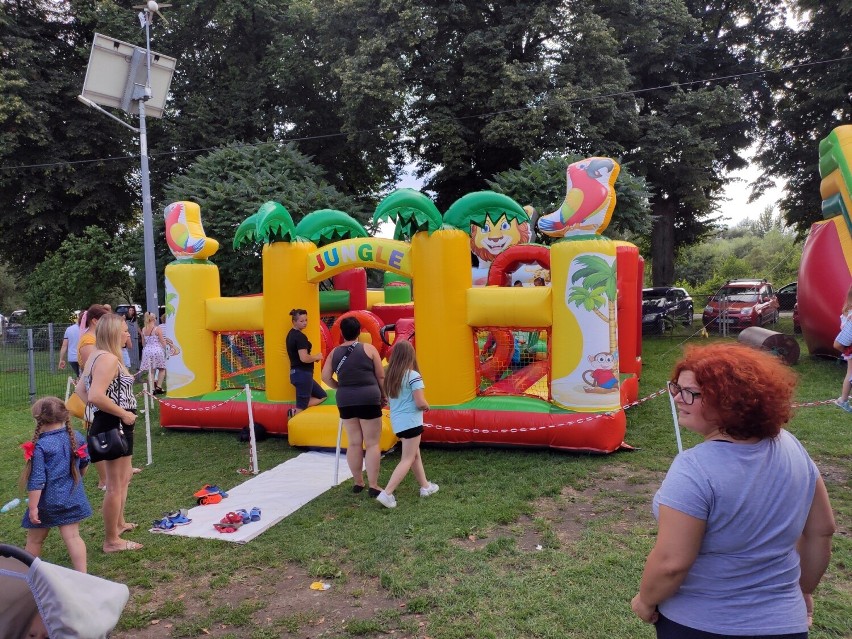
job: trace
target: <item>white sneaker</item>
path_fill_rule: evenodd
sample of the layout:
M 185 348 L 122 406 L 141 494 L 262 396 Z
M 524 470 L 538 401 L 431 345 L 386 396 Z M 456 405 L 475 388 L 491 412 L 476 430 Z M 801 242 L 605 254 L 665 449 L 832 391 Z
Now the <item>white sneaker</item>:
M 381 491 L 376 498 L 377 501 L 383 505 L 388 508 L 396 508 L 397 504 L 395 497 L 386 493 L 385 491 Z
M 429 482 L 427 487 L 420 487 L 420 497 L 426 497 L 430 496 L 439 491 L 439 487 L 436 483 Z

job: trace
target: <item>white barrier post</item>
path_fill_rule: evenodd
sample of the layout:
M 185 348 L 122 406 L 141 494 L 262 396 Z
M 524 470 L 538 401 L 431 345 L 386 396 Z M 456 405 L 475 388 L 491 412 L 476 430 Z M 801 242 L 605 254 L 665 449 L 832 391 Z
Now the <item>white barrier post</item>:
M 334 467 L 333 482 L 333 487 L 338 485 L 339 469 L 339 462 L 341 449 L 342 433 L 343 427 L 342 418 L 339 421 L 337 437 L 335 457 Z
M 67 402 L 71 393 L 71 388 L 75 381 L 70 375 L 67 379 L 65 397 L 64 399 L 67 404 Z
M 247 399 L 247 408 L 249 423 L 250 447 L 250 461 L 251 465 L 250 470 L 251 474 L 256 475 L 259 473 L 258 464 L 255 429 L 253 416 L 252 399 L 250 387 L 247 383 L 245 386 L 245 391 Z
M 679 453 L 683 451 L 681 436 L 679 429 L 679 424 L 677 416 L 677 412 L 674 400 L 674 396 L 670 392 L 666 391 L 669 397 L 673 420 L 678 450 Z
M 152 465 L 152 447 L 151 436 L 150 417 L 150 413 L 153 402 L 147 391 L 143 392 L 145 416 L 146 439 L 147 451 L 147 465 Z

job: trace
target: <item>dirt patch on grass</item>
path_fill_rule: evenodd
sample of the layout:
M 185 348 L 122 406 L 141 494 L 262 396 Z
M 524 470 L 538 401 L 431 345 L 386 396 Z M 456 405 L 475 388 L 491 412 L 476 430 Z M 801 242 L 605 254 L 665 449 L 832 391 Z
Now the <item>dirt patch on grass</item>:
M 125 612 L 125 622 L 144 627 L 116 632 L 112 636 L 117 638 L 158 639 L 165 637 L 290 637 L 302 639 L 345 635 L 347 625 L 373 619 L 384 611 L 405 612 L 405 607 L 391 600 L 374 579 L 351 581 L 328 581 L 331 587 L 326 591 L 312 590 L 309 586 L 317 580 L 300 567 L 288 565 L 270 577 L 268 570 L 246 569 L 223 584 L 218 577 L 190 580 L 178 579 L 168 588 L 160 588 L 135 593 L 142 601 L 132 599 Z M 168 616 L 159 617 L 156 612 L 168 612 Z
M 118 639 L 156 639 L 166 637 L 249 637 L 260 639 L 283 637 L 302 639 L 350 635 L 392 634 L 398 637 L 426 637 L 428 629 L 418 614 L 391 598 L 375 578 L 329 580 L 331 588 L 322 592 L 309 588 L 314 579 L 303 567 L 288 565 L 274 572 L 260 566 L 242 567 L 235 574 L 200 577 L 176 576 L 166 587 L 134 590 L 132 599 L 125 612 L 124 624 L 136 627 L 113 634 Z M 627 532 L 639 524 L 654 525 L 648 506 L 664 474 L 631 469 L 620 464 L 601 468 L 581 485 L 565 486 L 559 496 L 537 500 L 532 516 L 522 516 L 515 522 L 453 541 L 459 547 L 474 551 L 502 538 L 510 537 L 521 551 L 534 552 L 546 547 L 563 547 L 578 543 L 585 529 L 590 525 L 603 526 L 615 533 Z
M 616 533 L 626 533 L 638 523 L 647 523 L 650 527 L 654 522 L 649 510 L 652 497 L 664 477 L 663 472 L 637 471 L 622 464 L 604 467 L 592 478 L 580 486 L 565 486 L 557 498 L 542 498 L 536 502 L 534 516 L 523 516 L 516 522 L 510 525 L 496 527 L 484 533 L 470 535 L 466 538 L 452 541 L 456 546 L 473 551 L 483 548 L 489 543 L 502 537 L 513 537 L 517 546 L 522 551 L 536 551 L 548 546 L 573 544 L 578 542 L 584 530 L 593 522 L 600 522 Z

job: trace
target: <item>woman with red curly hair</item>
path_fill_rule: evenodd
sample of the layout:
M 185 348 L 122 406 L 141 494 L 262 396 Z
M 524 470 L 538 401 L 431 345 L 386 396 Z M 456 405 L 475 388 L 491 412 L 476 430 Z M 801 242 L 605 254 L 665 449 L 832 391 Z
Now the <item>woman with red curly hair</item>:
M 835 523 L 826 488 L 813 461 L 796 438 L 781 427 L 789 420 L 796 376 L 772 355 L 739 344 L 719 344 L 690 348 L 676 367 L 668 386 L 678 410 L 680 425 L 704 437 L 704 442 L 677 455 L 653 501 L 653 512 L 658 521 L 658 540 L 647 558 L 638 594 L 632 600 L 632 609 L 643 621 L 655 624 L 658 639 L 715 639 L 741 636 L 806 639 L 813 614 L 812 594 L 828 565 Z

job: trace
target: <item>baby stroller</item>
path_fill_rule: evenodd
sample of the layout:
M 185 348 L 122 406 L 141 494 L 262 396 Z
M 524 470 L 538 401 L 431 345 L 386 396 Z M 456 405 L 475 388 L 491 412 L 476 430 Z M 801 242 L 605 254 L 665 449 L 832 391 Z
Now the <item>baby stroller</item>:
M 0 544 L 0 637 L 7 639 L 34 637 L 42 639 L 95 639 L 106 638 L 116 625 L 129 597 L 127 586 L 45 562 L 16 547 Z

